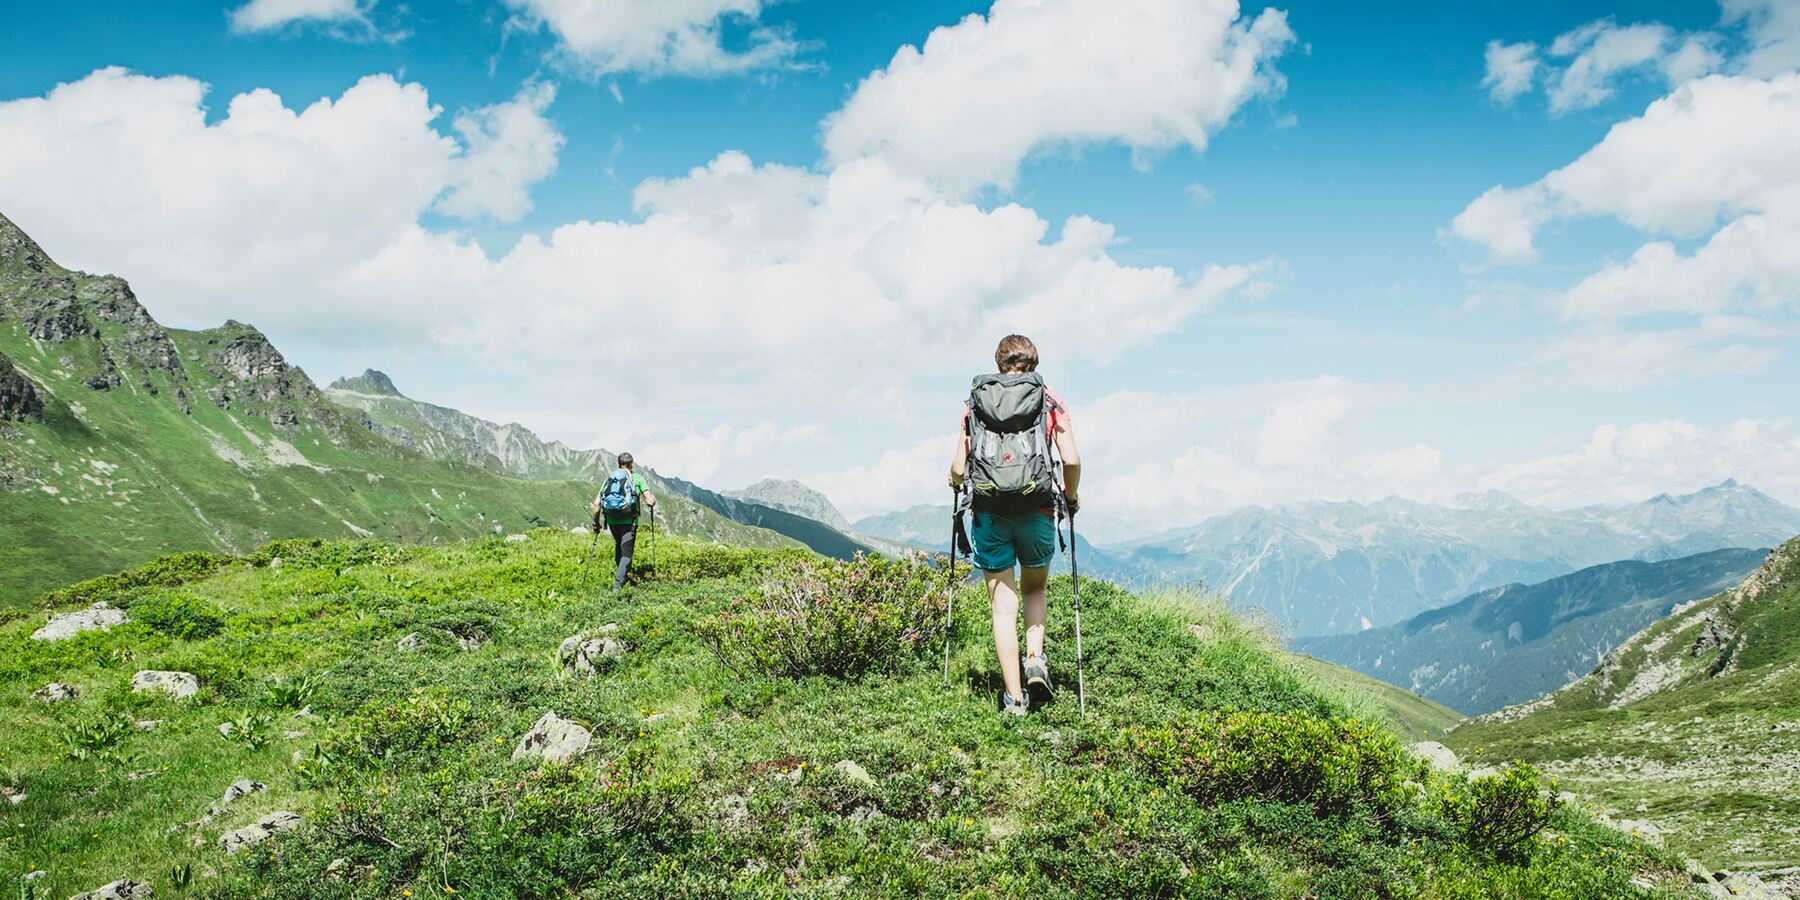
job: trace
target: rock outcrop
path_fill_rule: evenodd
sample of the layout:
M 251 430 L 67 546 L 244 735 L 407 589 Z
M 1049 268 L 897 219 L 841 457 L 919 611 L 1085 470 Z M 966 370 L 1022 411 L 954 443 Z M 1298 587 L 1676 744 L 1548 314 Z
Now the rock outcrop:
M 0 354 L 0 421 L 14 421 L 19 422 L 43 420 L 43 403 L 32 381 L 19 372 L 7 356 Z
M 594 673 L 604 660 L 622 656 L 625 651 L 623 644 L 612 636 L 620 627 L 615 623 L 608 623 L 592 633 L 581 633 L 565 639 L 560 645 L 557 652 L 558 660 L 566 667 L 578 672 Z
M 235 854 L 249 847 L 262 843 L 280 832 L 293 830 L 299 827 L 303 820 L 298 814 L 290 811 L 276 811 L 264 816 L 251 825 L 229 832 L 221 836 L 219 846 L 228 854 Z
M 131 688 L 133 692 L 143 692 L 160 691 L 175 699 L 184 699 L 192 696 L 198 692 L 199 688 L 197 677 L 191 673 L 171 671 L 146 670 L 137 672 L 132 679 Z
M 87 609 L 54 615 L 48 623 L 30 636 L 33 640 L 50 641 L 65 640 L 85 631 L 98 630 L 105 631 L 128 620 L 124 611 L 113 608 L 102 600 Z
M 146 900 L 154 895 L 150 884 L 137 882 L 130 879 L 120 879 L 89 891 L 72 896 L 69 900 Z
M 587 728 L 572 720 L 564 718 L 553 711 L 544 714 L 520 741 L 511 756 L 514 761 L 535 757 L 551 762 L 566 762 L 586 751 L 591 742 L 591 733 Z
M 49 703 L 59 702 L 76 699 L 80 696 L 80 690 L 74 686 L 58 682 L 51 682 L 44 687 L 33 693 L 33 697 L 41 701 Z

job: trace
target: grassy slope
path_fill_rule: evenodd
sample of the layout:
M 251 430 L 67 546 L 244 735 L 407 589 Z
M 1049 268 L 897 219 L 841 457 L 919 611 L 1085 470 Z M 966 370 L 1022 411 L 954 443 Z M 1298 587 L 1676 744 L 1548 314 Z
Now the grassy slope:
M 1684 608 L 1640 633 L 1615 653 L 1612 661 L 1543 701 L 1471 721 L 1444 740 L 1478 761 L 1521 758 L 1535 763 L 1600 802 L 1671 829 L 1670 845 L 1717 865 L 1755 871 L 1800 865 L 1800 796 L 1794 792 L 1793 769 L 1800 761 L 1800 653 L 1800 543 L 1799 539 L 1778 550 L 1752 580 L 1764 579 L 1770 586 L 1758 596 L 1737 601 L 1732 591 Z M 1734 637 L 1722 648 L 1695 650 L 1695 644 L 1709 617 L 1726 625 Z
M 1402 734 L 1413 740 L 1439 740 L 1448 728 L 1463 720 L 1463 716 L 1454 710 L 1359 672 L 1302 654 L 1296 654 L 1291 657 L 1298 667 L 1328 684 L 1338 685 L 1347 694 L 1364 697 Z
M 1534 844 L 1527 864 L 1482 862 L 1426 821 L 1396 840 L 1382 823 L 1258 799 L 1225 797 L 1207 804 L 1167 789 L 1124 756 L 1118 735 L 1161 725 L 1184 709 L 1265 710 L 1307 715 L 1340 715 L 1344 703 L 1220 608 L 1085 586 L 1088 716 L 1080 719 L 1070 696 L 1019 722 L 994 714 L 984 608 L 974 587 L 962 592 L 951 686 L 929 653 L 894 676 L 853 681 L 743 679 L 726 671 L 695 641 L 693 625 L 750 589 L 742 575 L 683 580 L 680 574 L 720 573 L 761 551 L 710 550 L 672 540 L 657 581 L 618 596 L 576 596 L 580 539 L 548 528 L 515 545 L 492 539 L 412 550 L 335 546 L 287 555 L 279 570 L 240 563 L 196 584 L 115 597 L 135 605 L 187 596 L 224 612 L 222 633 L 187 641 L 134 624 L 52 645 L 26 640 L 46 615 L 15 613 L 0 625 L 0 716 L 19 725 L 0 731 L 0 783 L 28 795 L 19 806 L 0 806 L 0 879 L 44 867 L 38 896 L 64 896 L 122 876 L 152 881 L 162 897 L 173 865 L 190 864 L 199 895 L 350 896 L 504 896 L 513 891 L 578 896 L 1083 896 L 1649 897 L 1629 880 L 1667 878 L 1666 859 L 1566 812 L 1552 822 L 1562 839 Z M 506 761 L 517 738 L 550 708 L 593 725 L 597 759 L 541 770 Z M 562 676 L 551 652 L 565 635 L 617 621 L 629 651 L 617 666 L 590 680 Z M 387 761 L 338 792 L 313 787 L 310 750 L 322 738 L 350 739 Z M 314 824 L 264 850 L 228 860 L 215 846 L 219 835 L 276 808 L 300 811 Z M 161 720 L 155 731 L 128 730 L 106 758 L 70 760 L 71 726 L 122 717 Z M 193 702 L 133 696 L 124 686 L 140 667 L 196 671 L 204 688 Z M 420 653 L 395 652 L 396 638 L 435 627 L 485 630 L 493 642 L 466 653 L 440 640 Z M 277 678 L 314 677 L 313 718 L 269 708 L 264 699 Z M 199 829 L 181 829 L 238 777 L 270 785 Z M 244 715 L 271 714 L 266 747 L 222 738 L 216 726 Z M 82 699 L 46 706 L 28 695 L 50 679 L 80 686 Z M 865 788 L 829 770 L 840 759 L 855 759 L 877 779 Z M 1068 647 L 1068 621 L 1052 616 L 1052 647 Z M 610 799 L 603 810 L 573 803 L 597 790 Z M 530 880 L 545 867 L 563 873 L 552 883 Z M 344 877 L 320 874 L 342 857 Z
M 211 356 L 224 341 L 255 332 L 238 324 L 201 332 L 168 331 L 181 357 L 182 375 L 138 368 L 120 347 L 124 326 L 100 321 L 101 336 L 56 343 L 31 340 L 17 316 L 3 315 L 7 298 L 0 295 L 0 350 L 39 385 L 48 407 L 45 423 L 0 424 L 0 476 L 11 477 L 11 487 L 0 491 L 0 607 L 24 605 L 47 589 L 180 550 L 242 551 L 278 537 L 355 537 L 358 528 L 390 540 L 429 542 L 550 525 L 570 527 L 584 522 L 593 486 L 576 482 L 523 482 L 412 453 L 360 427 L 347 413 L 317 397 L 297 370 L 298 389 L 272 403 L 245 399 L 246 384 L 223 384 L 209 372 Z M 733 543 L 775 545 L 786 539 L 732 523 L 682 498 L 663 508 L 662 524 L 675 531 Z M 84 384 L 109 349 L 119 363 L 121 385 L 98 391 Z M 278 405 L 299 413 L 298 425 L 277 429 L 267 413 Z M 205 397 L 212 387 L 232 389 L 238 398 L 222 410 Z M 50 274 L 83 285 L 100 281 L 51 265 Z M 178 410 L 177 388 L 192 396 L 190 415 Z

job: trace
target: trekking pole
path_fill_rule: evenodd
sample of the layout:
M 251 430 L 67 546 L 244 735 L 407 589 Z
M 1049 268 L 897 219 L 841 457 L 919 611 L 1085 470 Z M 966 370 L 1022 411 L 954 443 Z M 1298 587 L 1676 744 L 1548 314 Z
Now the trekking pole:
M 1078 698 L 1080 713 L 1085 718 L 1085 695 L 1081 622 L 1081 605 L 1079 591 L 1079 577 L 1074 520 L 1075 515 L 1072 510 L 1069 515 L 1070 548 L 1069 546 L 1077 652 Z
M 585 594 L 592 557 L 596 548 L 600 528 L 599 524 L 600 518 L 597 512 L 594 517 L 593 536 L 584 564 L 581 592 Z
M 656 518 L 656 507 L 653 505 L 650 510 L 650 531 L 651 571 L 653 575 L 656 571 L 657 565 L 657 557 L 656 553 L 658 543 L 657 539 Z
M 953 607 L 955 587 L 955 568 L 957 552 L 957 502 L 959 498 L 958 489 L 952 486 L 953 500 L 951 511 L 952 527 L 947 584 L 946 625 L 944 663 L 944 682 L 948 684 L 950 660 L 951 638 L 953 626 Z

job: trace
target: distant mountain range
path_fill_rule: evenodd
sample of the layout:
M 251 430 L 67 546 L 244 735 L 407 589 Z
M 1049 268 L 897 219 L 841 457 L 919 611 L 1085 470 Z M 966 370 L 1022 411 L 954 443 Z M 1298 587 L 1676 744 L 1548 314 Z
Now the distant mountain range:
M 1322 502 L 1275 508 L 1248 507 L 1160 537 L 1100 549 L 1122 569 L 1153 580 L 1201 581 L 1230 596 L 1235 604 L 1262 608 L 1290 632 L 1303 635 L 1351 632 L 1391 624 L 1485 589 L 1511 583 L 1537 583 L 1593 565 L 1625 559 L 1662 560 L 1716 549 L 1773 546 L 1800 532 L 1800 512 L 1748 486 L 1728 481 L 1681 497 L 1663 494 L 1638 504 L 1553 510 L 1530 506 L 1499 493 L 1466 499 L 1461 506 L 1436 506 L 1393 498 L 1374 503 Z
M 1423 613 L 1402 623 L 1352 634 L 1303 638 L 1293 642 L 1294 649 L 1389 682 L 1466 714 L 1482 714 L 1549 693 L 1591 671 L 1615 646 L 1683 604 L 1715 595 L 1741 582 L 1765 560 L 1768 550 L 1727 549 L 1658 562 L 1624 561 L 1599 565 L 1534 585 L 1512 584 L 1478 593 L 1451 605 Z

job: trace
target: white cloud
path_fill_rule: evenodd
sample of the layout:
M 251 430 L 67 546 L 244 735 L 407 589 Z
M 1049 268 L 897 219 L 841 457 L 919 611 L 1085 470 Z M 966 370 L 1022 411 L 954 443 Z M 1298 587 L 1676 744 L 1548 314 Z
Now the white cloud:
M 801 47 L 783 32 L 758 24 L 763 0 L 505 0 L 528 27 L 547 27 L 558 39 L 561 57 L 578 70 L 596 76 L 629 71 L 651 74 L 718 75 L 781 65 L 790 62 Z M 749 46 L 736 50 L 725 47 L 725 25 L 729 22 L 746 28 Z
M 1786 218 L 1800 211 L 1800 88 L 1800 74 L 1790 73 L 1766 80 L 1737 76 L 1712 76 L 1687 83 L 1651 105 L 1641 116 L 1616 124 L 1600 143 L 1574 162 L 1521 189 L 1494 188 L 1470 204 L 1452 223 L 1453 234 L 1490 252 L 1500 262 L 1522 262 L 1535 258 L 1534 233 L 1558 218 L 1612 216 L 1640 230 L 1686 236 L 1702 232 L 1723 217 L 1764 214 Z
M 1529 42 L 1509 44 L 1493 39 L 1486 46 L 1485 54 L 1486 72 L 1482 84 L 1496 102 L 1509 103 L 1532 88 L 1540 62 L 1537 57 L 1537 45 Z
M 261 88 L 230 98 L 225 116 L 207 123 L 203 83 L 184 77 L 152 78 L 109 67 L 45 95 L 0 104 L 0 195 L 7 198 L 7 212 L 60 259 L 84 269 L 125 273 L 156 314 L 179 324 L 211 324 L 228 317 L 247 318 L 269 327 L 356 334 L 374 341 L 432 319 L 441 302 L 400 293 L 350 297 L 337 280 L 393 245 L 419 239 L 416 220 L 442 198 L 452 214 L 507 216 L 519 213 L 528 182 L 545 171 L 543 151 L 561 139 L 534 117 L 547 89 L 528 86 L 520 100 L 464 116 L 464 134 L 475 142 L 472 152 L 431 125 L 439 114 L 422 87 L 381 75 L 365 77 L 338 97 L 290 110 L 275 93 Z
M 367 8 L 360 0 L 251 0 L 242 6 L 230 11 L 229 18 L 232 31 L 240 33 L 250 33 L 272 31 L 298 23 L 314 23 L 332 25 L 344 25 L 357 24 L 368 27 Z
M 909 507 L 921 503 L 948 504 L 950 500 L 946 479 L 955 441 L 954 431 L 947 426 L 940 434 L 903 447 L 884 450 L 872 462 L 802 475 L 799 480 L 826 494 L 851 522 L 873 514 Z
M 1591 504 L 1637 502 L 1661 492 L 1687 492 L 1733 477 L 1789 500 L 1800 495 L 1800 438 L 1792 434 L 1791 423 L 1741 419 L 1718 426 L 1705 426 L 1676 418 L 1623 425 L 1609 424 L 1596 428 L 1587 442 L 1574 450 L 1527 460 L 1493 465 L 1474 478 L 1478 490 L 1502 490 L 1528 502 L 1564 508 Z
M 1743 73 L 1755 77 L 1765 77 L 1800 68 L 1800 5 L 1788 0 L 1720 0 L 1724 13 L 1724 24 L 1745 26 L 1752 46 L 1742 61 Z
M 757 459 L 759 454 L 791 447 L 821 437 L 822 429 L 818 426 L 783 426 L 765 420 L 744 428 L 721 422 L 706 432 L 690 432 L 648 443 L 636 454 L 659 473 L 701 483 L 717 483 L 715 476 L 731 483 L 747 483 L 761 477 L 760 471 L 746 471 L 743 462 Z
M 928 178 L 951 196 L 962 196 L 985 185 L 1012 186 L 1020 162 L 1035 151 L 1118 141 L 1142 157 L 1185 145 L 1200 151 L 1248 100 L 1280 89 L 1283 82 L 1272 63 L 1294 40 L 1283 12 L 1269 8 L 1252 19 L 1240 18 L 1237 0 L 1146 0 L 1125 4 L 1085 0 L 997 0 L 986 17 L 976 14 L 932 32 L 922 49 L 903 46 L 887 66 L 864 79 L 846 104 L 824 122 L 824 146 L 835 165 L 878 154 L 899 172 Z
M 1765 343 L 1765 328 L 1753 320 L 1713 315 L 1694 327 L 1633 331 L 1604 326 L 1587 327 L 1555 339 L 1526 358 L 1520 367 L 1542 379 L 1545 388 L 1618 391 L 1682 383 L 1697 377 L 1746 374 L 1764 368 L 1775 359 L 1779 352 Z
M 453 162 L 449 190 L 439 201 L 439 210 L 466 219 L 486 215 L 501 221 L 516 221 L 531 209 L 530 187 L 552 175 L 565 138 L 543 114 L 555 97 L 554 85 L 543 83 L 526 86 L 514 100 L 466 112 L 456 117 L 453 127 L 462 137 L 466 152 Z
M 1196 207 L 1203 207 L 1211 204 L 1215 198 L 1214 192 L 1202 182 L 1192 182 L 1184 187 L 1184 192 L 1188 197 L 1191 204 Z

